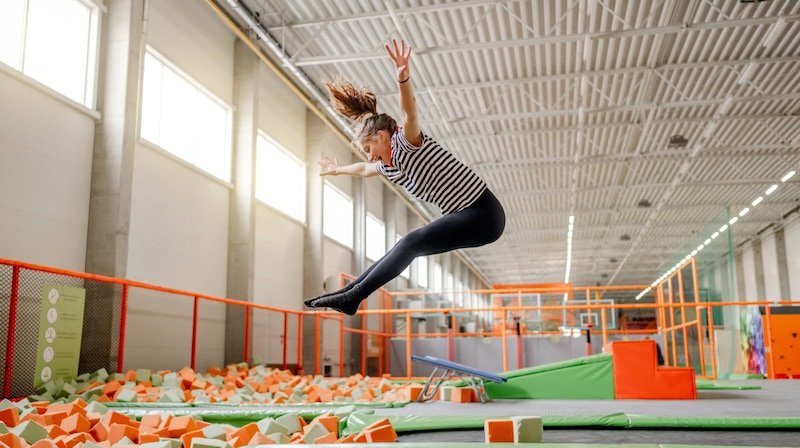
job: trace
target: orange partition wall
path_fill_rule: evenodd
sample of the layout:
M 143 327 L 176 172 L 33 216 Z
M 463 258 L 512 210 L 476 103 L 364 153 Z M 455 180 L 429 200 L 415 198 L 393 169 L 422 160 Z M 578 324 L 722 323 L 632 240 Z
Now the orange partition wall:
M 697 399 L 695 376 L 693 368 L 671 367 L 658 367 L 657 362 L 656 345 L 654 340 L 639 340 L 635 341 L 615 341 L 608 344 L 603 350 L 612 354 L 613 376 L 616 399 Z
M 800 379 L 800 314 L 782 314 L 773 309 L 769 316 L 763 314 L 764 328 L 770 328 L 770 335 L 765 334 L 764 338 L 771 338 L 771 348 L 772 362 L 767 362 L 768 377 L 781 379 Z

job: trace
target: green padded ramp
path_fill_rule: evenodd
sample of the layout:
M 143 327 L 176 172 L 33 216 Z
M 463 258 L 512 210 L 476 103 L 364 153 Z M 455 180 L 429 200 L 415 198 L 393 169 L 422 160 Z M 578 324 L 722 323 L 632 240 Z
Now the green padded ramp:
M 501 374 L 509 380 L 505 383 L 500 384 L 490 383 L 486 384 L 486 389 L 490 397 L 494 399 L 605 399 L 613 400 L 615 397 L 614 390 L 612 357 L 610 353 L 603 353 L 545 365 L 510 371 Z

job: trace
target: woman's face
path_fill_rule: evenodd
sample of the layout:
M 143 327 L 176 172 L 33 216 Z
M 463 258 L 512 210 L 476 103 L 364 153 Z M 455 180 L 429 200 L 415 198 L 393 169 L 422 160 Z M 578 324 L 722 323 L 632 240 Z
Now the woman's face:
M 380 130 L 375 134 L 360 140 L 360 145 L 362 149 L 367 156 L 370 162 L 374 162 L 381 161 L 386 164 L 390 164 L 390 152 L 391 146 L 390 135 L 384 130 Z

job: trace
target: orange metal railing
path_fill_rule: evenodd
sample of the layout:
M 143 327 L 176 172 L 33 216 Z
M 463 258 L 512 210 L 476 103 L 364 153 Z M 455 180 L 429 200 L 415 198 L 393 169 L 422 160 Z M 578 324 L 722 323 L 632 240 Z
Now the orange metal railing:
M 714 322 L 713 311 L 718 308 L 764 306 L 764 339 L 768 376 L 774 379 L 774 362 L 772 350 L 771 306 L 793 304 L 789 302 L 699 302 L 697 268 L 693 258 L 685 265 L 694 285 L 693 301 L 684 295 L 684 268 L 679 269 L 654 288 L 652 294 L 655 303 L 601 303 L 599 298 L 603 292 L 637 289 L 642 286 L 612 287 L 575 287 L 564 285 L 510 289 L 491 289 L 468 291 L 477 297 L 491 297 L 498 294 L 522 295 L 530 293 L 565 294 L 569 297 L 586 297 L 585 303 L 575 304 L 571 301 L 533 306 L 521 306 L 521 300 L 507 306 L 397 309 L 398 302 L 413 295 L 427 292 L 390 292 L 381 288 L 375 302 L 365 301 L 359 312 L 360 322 L 352 328 L 349 323 L 354 321 L 334 312 L 290 310 L 109 277 L 70 271 L 0 258 L 0 298 L 8 297 L 8 307 L 0 310 L 0 316 L 7 312 L 5 331 L 0 337 L 5 346 L 2 386 L 3 396 L 25 395 L 31 392 L 28 380 L 16 381 L 15 372 L 29 370 L 27 356 L 14 356 L 30 344 L 31 340 L 16 341 L 19 332 L 30 334 L 30 326 L 39 324 L 37 314 L 29 309 L 20 314 L 20 298 L 41 297 L 41 285 L 46 282 L 63 281 L 114 285 L 106 297 L 96 297 L 92 300 L 113 300 L 119 303 L 119 312 L 111 317 L 119 331 L 103 337 L 115 337 L 116 355 L 105 362 L 109 370 L 121 372 L 125 365 L 127 339 L 139 336 L 128 319 L 128 308 L 140 297 L 133 290 L 157 291 L 177 300 L 191 300 L 190 326 L 189 365 L 196 370 L 198 366 L 198 335 L 201 331 L 200 307 L 205 303 L 220 303 L 230 306 L 240 306 L 247 310 L 244 320 L 243 361 L 250 361 L 253 348 L 251 338 L 254 312 L 280 316 L 282 324 L 281 364 L 285 369 L 292 360 L 296 362 L 298 373 L 305 372 L 303 364 L 303 317 L 311 317 L 314 326 L 315 350 L 313 374 L 321 374 L 321 351 L 326 342 L 321 338 L 324 322 L 335 322 L 338 326 L 338 376 L 348 375 L 345 362 L 346 355 L 345 335 L 360 336 L 360 372 L 366 374 L 369 369 L 368 358 L 377 358 L 376 374 L 383 375 L 390 372 L 390 339 L 403 338 L 405 343 L 406 363 L 405 378 L 415 378 L 409 358 L 412 351 L 412 341 L 417 338 L 447 338 L 448 356 L 454 356 L 452 348 L 455 338 L 476 337 L 499 337 L 502 342 L 502 366 L 504 371 L 509 369 L 509 337 L 517 337 L 517 366 L 521 364 L 520 350 L 522 337 L 534 335 L 545 336 L 560 335 L 561 331 L 528 329 L 519 319 L 525 312 L 550 313 L 569 317 L 578 312 L 599 316 L 599 322 L 590 321 L 592 334 L 601 336 L 604 347 L 613 336 L 660 334 L 668 365 L 691 366 L 694 352 L 698 354 L 699 368 L 698 377 L 716 379 L 719 373 L 717 369 L 715 330 L 721 326 Z M 624 310 L 645 310 L 657 317 L 658 328 L 644 330 L 627 330 L 612 328 L 606 318 Z M 440 316 L 451 319 L 448 331 L 412 332 L 412 315 L 416 313 Z M 499 316 L 499 322 L 485 325 L 473 332 L 455 332 L 461 315 L 479 316 L 487 314 Z M 297 344 L 296 354 L 290 355 L 287 349 L 291 341 Z M 296 336 L 290 338 L 288 329 L 296 321 Z M 341 274 L 340 286 L 353 277 Z M 367 309 L 367 303 L 376 303 L 375 309 Z M 586 328 L 576 329 L 586 335 Z M 702 312 L 708 317 L 703 323 Z

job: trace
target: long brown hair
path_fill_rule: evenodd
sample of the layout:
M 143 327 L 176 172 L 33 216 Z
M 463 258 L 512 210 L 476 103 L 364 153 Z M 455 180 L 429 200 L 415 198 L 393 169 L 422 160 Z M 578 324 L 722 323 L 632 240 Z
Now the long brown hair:
M 356 142 L 373 136 L 380 130 L 385 130 L 391 135 L 397 127 L 396 120 L 387 114 L 377 112 L 377 98 L 373 93 L 365 88 L 360 89 L 354 86 L 352 82 L 338 78 L 333 81 L 328 81 L 324 83 L 329 92 L 331 104 L 335 110 L 345 117 L 353 121 L 360 122 L 361 126 L 356 135 Z

